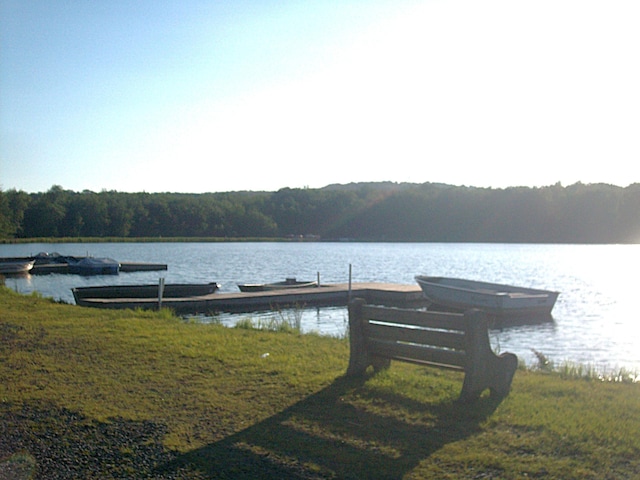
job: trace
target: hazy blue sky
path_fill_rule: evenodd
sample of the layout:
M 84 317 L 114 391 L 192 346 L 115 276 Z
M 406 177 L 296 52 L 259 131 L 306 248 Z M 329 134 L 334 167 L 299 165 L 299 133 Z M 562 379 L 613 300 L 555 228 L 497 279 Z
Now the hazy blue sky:
M 55 184 L 71 190 L 93 190 L 193 192 L 278 189 L 360 181 L 436 182 L 495 187 L 605 182 L 623 186 L 640 181 L 640 6 L 639 0 L 362 0 L 289 1 L 117 0 L 0 0 L 0 188 L 45 191 Z

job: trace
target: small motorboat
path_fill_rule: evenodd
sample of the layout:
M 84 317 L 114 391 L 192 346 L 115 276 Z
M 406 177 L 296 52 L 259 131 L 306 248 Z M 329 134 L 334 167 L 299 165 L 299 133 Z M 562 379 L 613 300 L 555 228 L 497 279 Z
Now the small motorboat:
M 71 261 L 79 261 L 74 257 L 61 255 L 60 253 L 56 252 L 50 252 L 52 253 L 44 252 L 40 252 L 34 257 L 35 265 L 65 264 L 69 263 Z
M 85 302 L 89 299 L 140 299 L 144 298 L 151 299 L 160 298 L 160 292 L 163 299 L 180 298 L 199 297 L 213 293 L 219 289 L 220 285 L 215 282 L 203 284 L 165 284 L 162 286 L 158 284 L 128 285 L 94 286 L 73 288 L 72 292 L 77 305 L 88 306 L 93 305 L 93 302 Z
M 429 301 L 436 305 L 454 309 L 463 310 L 474 308 L 481 309 L 492 315 L 504 317 L 530 315 L 550 315 L 558 296 L 560 292 L 491 283 L 471 280 L 443 277 L 417 276 L 415 278 Z
M 294 278 L 287 278 L 285 281 L 273 283 L 257 284 L 239 284 L 238 286 L 241 292 L 251 292 L 268 291 L 286 289 L 294 289 L 316 287 L 319 285 L 316 281 L 299 281 Z
M 4 260 L 0 262 L 0 275 L 19 275 L 28 273 L 32 269 L 34 264 L 34 260 Z
M 102 257 L 86 257 L 76 261 L 69 257 L 68 262 L 68 273 L 88 276 L 93 275 L 117 275 L 119 272 L 120 266 L 119 262 L 110 258 Z

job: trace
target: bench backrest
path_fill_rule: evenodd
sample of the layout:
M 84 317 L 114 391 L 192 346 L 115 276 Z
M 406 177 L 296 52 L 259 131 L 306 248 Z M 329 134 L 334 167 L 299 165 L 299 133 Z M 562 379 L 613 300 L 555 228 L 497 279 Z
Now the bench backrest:
M 361 305 L 360 316 L 367 349 L 371 355 L 380 355 L 390 358 L 418 363 L 425 363 L 460 369 L 464 369 L 466 362 L 466 333 L 468 329 L 469 318 L 461 314 L 439 313 Z

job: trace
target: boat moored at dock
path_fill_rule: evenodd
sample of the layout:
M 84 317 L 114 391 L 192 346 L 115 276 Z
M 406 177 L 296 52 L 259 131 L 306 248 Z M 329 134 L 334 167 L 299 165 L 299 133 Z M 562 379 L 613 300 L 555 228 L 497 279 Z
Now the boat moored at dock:
M 129 299 L 150 299 L 155 300 L 159 298 L 169 299 L 174 298 L 183 298 L 200 297 L 214 293 L 220 288 L 219 284 L 215 282 L 201 284 L 159 284 L 125 285 L 95 286 L 73 288 L 72 291 L 76 304 L 84 306 L 94 306 L 91 300 L 102 299 L 120 299 L 124 300 Z
M 294 278 L 288 278 L 281 282 L 256 284 L 239 284 L 238 286 L 241 292 L 249 292 L 270 291 L 286 289 L 292 289 L 316 287 L 319 285 L 316 281 L 299 281 Z
M 34 260 L 22 260 L 18 259 L 16 260 L 12 260 L 0 261 L 0 275 L 19 275 L 29 273 L 32 269 L 34 265 Z
M 89 275 L 118 275 L 120 268 L 120 263 L 113 259 L 104 257 L 100 258 L 92 257 L 85 257 L 80 260 L 68 262 L 69 273 L 88 276 Z
M 23 263 L 32 262 L 32 268 L 27 272 L 33 275 L 60 274 L 71 274 L 90 275 L 115 274 L 121 272 L 159 271 L 168 269 L 167 264 L 146 263 L 134 262 L 117 262 L 109 258 L 111 265 L 107 266 L 98 264 L 93 257 L 62 255 L 56 252 L 51 253 L 41 252 L 35 256 L 23 257 L 6 257 L 0 258 L 0 265 L 12 262 L 18 262 Z M 116 272 L 114 266 L 116 262 L 119 266 Z
M 559 292 L 456 278 L 423 276 L 418 274 L 415 278 L 428 300 L 437 306 L 460 310 L 475 308 L 481 309 L 492 315 L 499 317 L 540 316 L 550 316 L 552 310 L 557 299 Z

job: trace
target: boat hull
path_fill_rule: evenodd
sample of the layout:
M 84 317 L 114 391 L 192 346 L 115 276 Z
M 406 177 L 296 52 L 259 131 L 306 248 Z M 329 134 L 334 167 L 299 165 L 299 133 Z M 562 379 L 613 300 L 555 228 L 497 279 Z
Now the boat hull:
M 25 274 L 29 272 L 33 267 L 35 261 L 4 261 L 0 263 L 0 275 L 16 275 Z
M 429 301 L 437 305 L 459 310 L 465 310 L 471 308 L 481 309 L 492 315 L 505 317 L 514 316 L 549 316 L 553 308 L 559 294 L 558 292 L 484 282 L 442 277 L 415 276 L 415 278 Z
M 76 304 L 87 306 L 94 303 L 86 300 L 105 299 L 155 299 L 159 298 L 159 284 L 148 284 L 146 285 L 130 285 L 98 286 L 73 288 L 72 291 Z M 219 289 L 219 284 L 214 282 L 206 284 L 165 284 L 162 294 L 163 299 L 198 297 L 213 293 Z
M 318 283 L 314 281 L 298 281 L 294 279 L 287 279 L 286 281 L 266 284 L 239 284 L 238 286 L 241 292 L 250 292 L 271 291 L 287 289 L 318 287 Z

